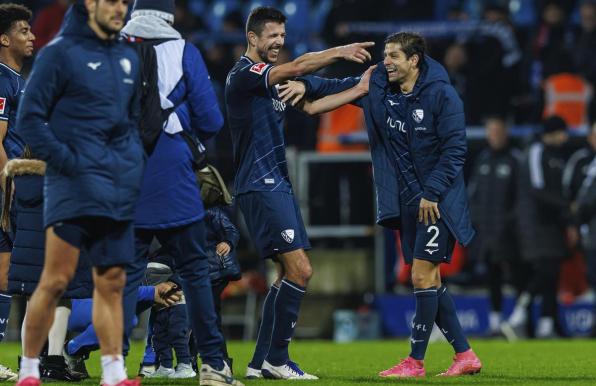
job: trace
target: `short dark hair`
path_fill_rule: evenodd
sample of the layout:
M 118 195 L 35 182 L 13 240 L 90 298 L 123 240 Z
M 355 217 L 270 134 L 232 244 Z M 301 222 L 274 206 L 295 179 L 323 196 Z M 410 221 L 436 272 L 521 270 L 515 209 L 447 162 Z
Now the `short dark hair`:
M 32 12 L 26 7 L 22 5 L 11 3 L 4 4 L 0 4 L 0 34 L 6 34 L 13 26 L 15 22 L 21 21 L 25 21 L 29 22 L 32 17 Z
M 261 6 L 263 7 L 258 7 L 252 10 L 248 18 L 246 26 L 246 33 L 251 31 L 260 36 L 267 22 L 273 22 L 281 24 L 285 23 L 287 19 L 285 15 L 280 11 L 273 7 L 269 7 Z
M 398 32 L 390 35 L 384 40 L 385 45 L 389 43 L 399 44 L 401 47 L 401 49 L 405 54 L 408 59 L 413 55 L 417 54 L 419 58 L 418 69 L 424 61 L 427 48 L 425 40 L 420 34 L 409 32 Z

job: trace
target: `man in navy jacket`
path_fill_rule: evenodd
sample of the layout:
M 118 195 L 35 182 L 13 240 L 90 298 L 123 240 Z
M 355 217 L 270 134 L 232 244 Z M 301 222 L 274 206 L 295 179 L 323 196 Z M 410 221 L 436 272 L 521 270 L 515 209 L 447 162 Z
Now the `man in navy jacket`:
M 364 109 L 371 150 L 377 199 L 377 222 L 382 226 L 400 230 L 404 255 L 408 264 L 412 264 L 412 279 L 416 301 L 416 313 L 413 319 L 410 356 L 393 367 L 380 373 L 381 377 L 416 377 L 425 375 L 423 360 L 431 331 L 435 322 L 455 349 L 456 355 L 453 365 L 441 375 L 452 376 L 480 372 L 481 363 L 471 349 L 461 329 L 451 297 L 441 282 L 439 265 L 450 260 L 455 240 L 467 246 L 474 234 L 471 224 L 463 175 L 463 167 L 466 151 L 466 141 L 463 105 L 452 86 L 443 67 L 425 54 L 425 42 L 419 35 L 410 33 L 397 33 L 386 38 L 383 63 L 373 70 L 368 83 L 368 95 L 360 97 L 361 84 L 347 90 L 349 84 L 355 85 L 358 79 L 329 80 L 313 77 L 300 79 L 305 85 L 308 98 L 317 98 L 344 90 L 340 94 L 305 103 L 304 110 L 310 113 L 319 113 L 335 108 L 339 104 L 353 101 Z
M 144 156 L 137 125 L 139 107 L 136 89 L 139 78 L 139 63 L 136 51 L 116 39 L 128 10 L 128 0 L 79 0 L 71 9 L 59 37 L 42 50 L 36 61 L 20 105 L 17 122 L 17 130 L 36 156 L 46 161 L 44 223 L 46 230 L 45 266 L 40 282 L 30 301 L 25 326 L 24 355 L 22 359 L 18 385 L 27 386 L 39 385 L 38 356 L 48 335 L 57 302 L 75 273 L 80 251 L 84 249 L 93 266 L 94 290 L 93 318 L 101 348 L 104 385 L 139 385 L 138 381 L 127 381 L 122 354 L 123 320 L 122 296 L 126 275 L 124 267 L 134 256 L 134 230 L 132 222 L 144 167 Z
M 193 155 L 183 135 L 194 136 L 201 140 L 207 139 L 215 135 L 223 125 L 223 118 L 206 67 L 199 51 L 194 45 L 185 41 L 173 27 L 175 9 L 174 0 L 136 0 L 130 20 L 123 29 L 123 34 L 130 41 L 151 44 L 155 52 L 160 100 L 162 109 L 172 111 L 165 122 L 154 149 L 148 160 L 134 219 L 135 227 L 136 259 L 127 271 L 129 275 L 126 289 L 125 303 L 127 332 L 131 326 L 137 287 L 143 276 L 150 245 L 154 237 L 171 252 L 177 272 L 180 276 L 190 322 L 202 361 L 200 373 L 201 385 L 242 384 L 233 379 L 230 367 L 224 360 L 223 337 L 217 327 L 217 317 L 213 303 L 207 253 L 205 249 L 206 230 L 204 221 L 205 213 L 193 167 Z

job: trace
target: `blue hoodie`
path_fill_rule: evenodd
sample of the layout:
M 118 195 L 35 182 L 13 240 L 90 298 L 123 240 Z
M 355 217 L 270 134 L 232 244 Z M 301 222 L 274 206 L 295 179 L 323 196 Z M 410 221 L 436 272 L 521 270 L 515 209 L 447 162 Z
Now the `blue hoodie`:
M 364 109 L 373 165 L 374 180 L 377 198 L 377 221 L 380 225 L 397 230 L 400 225 L 400 203 L 397 168 L 392 159 L 392 152 L 388 136 L 388 109 L 392 109 L 393 116 L 399 117 L 408 133 L 415 172 L 423 188 L 423 197 L 431 201 L 438 202 L 441 215 L 451 232 L 462 245 L 468 245 L 475 234 L 471 222 L 463 172 L 467 147 L 463 103 L 450 83 L 446 71 L 438 62 L 427 56 L 422 66 L 420 75 L 411 94 L 402 104 L 395 106 L 388 102 L 387 94 L 391 91 L 385 67 L 381 62 L 372 73 L 369 85 L 369 94 L 355 103 Z M 358 78 L 349 78 L 345 80 L 327 80 L 316 77 L 306 77 L 301 79 L 306 84 L 308 97 L 315 98 L 339 92 L 356 84 Z
M 139 78 L 139 60 L 134 49 L 116 40 L 105 41 L 98 38 L 87 24 L 88 15 L 82 3 L 78 1 L 68 12 L 59 37 L 55 39 L 39 53 L 25 89 L 17 120 L 17 131 L 31 148 L 35 156 L 47 162 L 47 171 L 44 183 L 44 223 L 46 227 L 63 220 L 86 216 L 98 216 L 120 221 L 133 219 L 135 205 L 139 192 L 144 166 L 144 155 L 137 127 L 139 103 L 136 91 Z

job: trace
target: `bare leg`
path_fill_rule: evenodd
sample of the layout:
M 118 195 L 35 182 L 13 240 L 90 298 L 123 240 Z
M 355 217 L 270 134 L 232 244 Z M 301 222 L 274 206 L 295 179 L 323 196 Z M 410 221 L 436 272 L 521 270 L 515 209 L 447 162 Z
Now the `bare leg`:
M 72 279 L 76 270 L 79 256 L 79 249 L 64 241 L 55 234 L 51 226 L 46 232 L 46 244 L 44 268 L 39 283 L 28 304 L 25 326 L 25 337 L 24 356 L 30 358 L 37 358 L 39 355 L 48 336 L 48 333 L 53 322 L 56 305 Z
M 122 355 L 123 327 L 123 317 L 122 296 L 126 280 L 126 276 L 124 268 L 120 266 L 113 266 L 111 267 L 96 267 L 93 271 L 93 275 L 95 287 L 93 297 L 93 324 L 95 328 L 99 342 L 102 355 Z
M 1 253 L 0 254 L 0 291 L 6 291 L 8 287 L 8 275 L 11 252 L 3 252 Z

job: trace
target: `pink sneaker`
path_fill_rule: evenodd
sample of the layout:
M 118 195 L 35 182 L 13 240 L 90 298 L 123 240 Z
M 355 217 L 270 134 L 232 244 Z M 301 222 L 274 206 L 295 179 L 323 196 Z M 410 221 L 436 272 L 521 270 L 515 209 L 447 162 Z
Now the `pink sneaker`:
M 404 359 L 398 364 L 387 370 L 380 372 L 378 376 L 385 377 L 407 378 L 414 377 L 423 377 L 427 374 L 425 374 L 424 364 L 423 360 L 417 360 L 409 356 L 405 359 Z
M 41 380 L 37 378 L 33 377 L 27 377 L 23 379 L 18 381 L 16 384 L 16 386 L 40 386 L 41 384 Z
M 141 386 L 141 380 L 138 378 L 134 378 L 136 379 L 128 380 L 129 379 L 124 380 L 113 386 Z M 110 385 L 104 384 L 101 386 L 108 386 Z
M 458 353 L 454 356 L 454 360 L 451 366 L 444 372 L 437 375 L 439 376 L 452 376 L 471 375 L 479 373 L 481 371 L 482 365 L 479 359 L 473 351 L 470 349 L 462 353 Z

